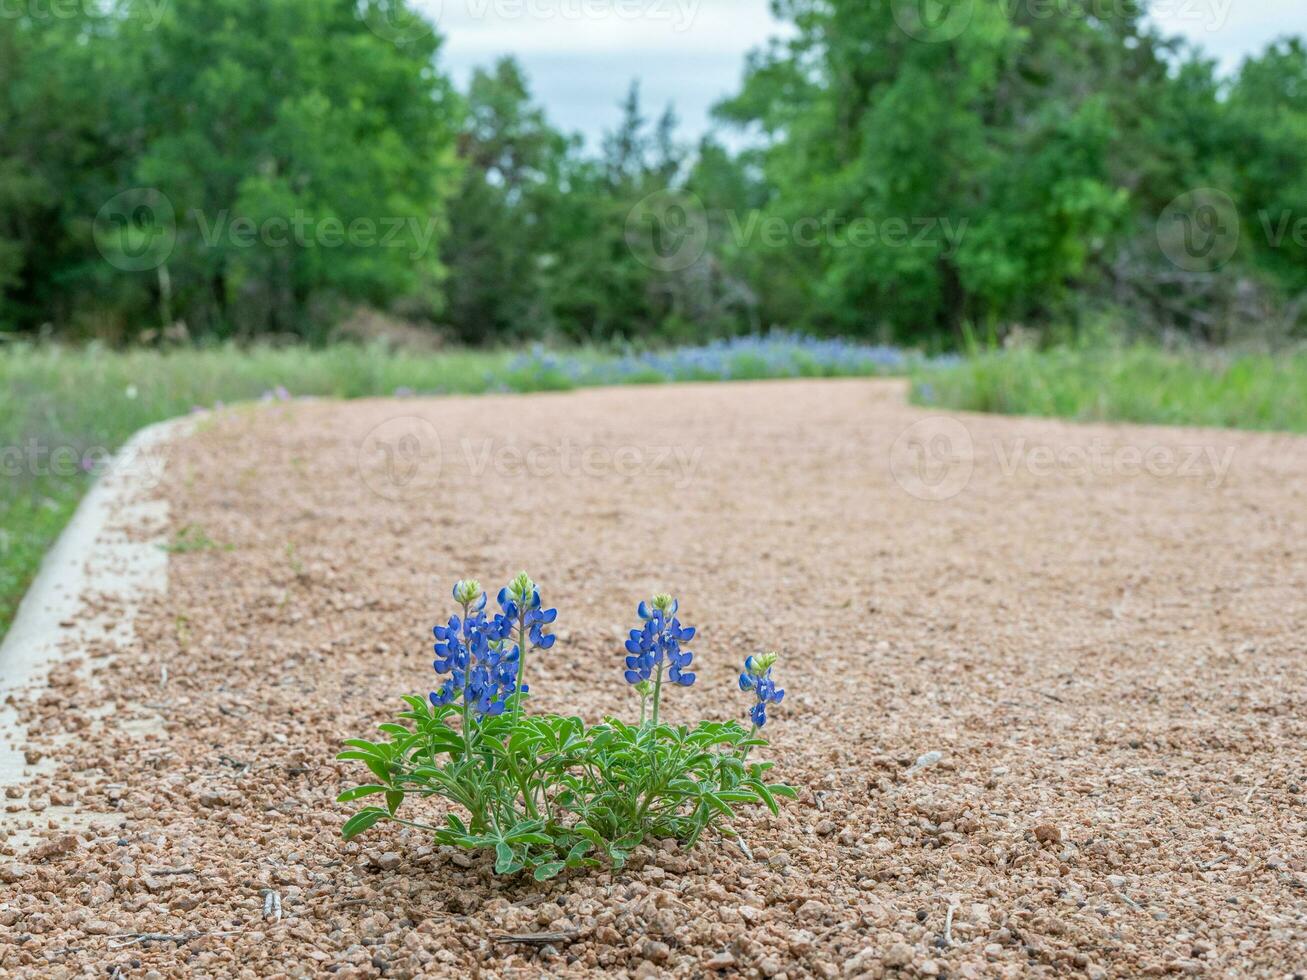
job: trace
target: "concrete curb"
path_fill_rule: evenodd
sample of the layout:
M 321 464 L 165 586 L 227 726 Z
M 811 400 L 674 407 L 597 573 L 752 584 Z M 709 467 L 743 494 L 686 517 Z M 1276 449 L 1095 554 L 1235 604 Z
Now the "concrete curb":
M 143 524 L 162 532 L 167 516 L 167 503 L 150 499 L 150 492 L 158 486 L 167 462 L 166 446 L 194 425 L 189 417 L 155 424 L 136 433 L 113 459 L 102 477 L 94 484 L 42 564 L 0 648 L 0 787 L 20 785 L 37 769 L 24 761 L 29 736 L 15 706 L 23 690 L 45 685 L 51 668 L 85 648 L 87 639 L 131 640 L 135 618 L 144 597 L 167 588 L 167 553 L 158 547 L 162 539 L 142 540 L 138 531 Z M 111 595 L 122 603 L 112 623 L 84 615 L 83 597 L 89 592 Z

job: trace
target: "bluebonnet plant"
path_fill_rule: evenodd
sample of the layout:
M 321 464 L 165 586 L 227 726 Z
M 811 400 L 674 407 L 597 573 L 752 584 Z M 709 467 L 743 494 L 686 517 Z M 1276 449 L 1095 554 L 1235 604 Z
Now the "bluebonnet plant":
M 436 843 L 492 852 L 497 875 L 529 871 L 542 882 L 566 870 L 598 866 L 606 860 L 619 869 L 642 840 L 670 838 L 693 847 L 708 829 L 738 837 L 728 822 L 740 806 L 759 802 L 778 814 L 777 797 L 795 798 L 793 788 L 763 781 L 771 763 L 748 763 L 749 749 L 767 743 L 757 733 L 766 720 L 764 706 L 782 699 L 771 678 L 774 653 L 749 659 L 740 685 L 758 695 L 752 732 L 737 722 L 702 722 L 695 728 L 657 724 L 662 679 L 684 687 L 695 683 L 691 653 L 680 648 L 696 634 L 676 620 L 677 602 L 665 593 L 639 605 L 642 627 L 630 632 L 626 677 L 643 701 L 639 728 L 611 717 L 593 728 L 574 717 L 523 713 L 524 660 L 529 651 L 550 649 L 556 639 L 545 630 L 556 618 L 556 610 L 544 608 L 537 585 L 523 572 L 498 594 L 498 611 L 492 613 L 479 582 L 460 580 L 452 591 L 461 612 L 435 628 L 435 670 L 446 678 L 441 689 L 428 697 L 406 696 L 400 723 L 380 725 L 387 740 L 348 739 L 337 759 L 364 763 L 372 781 L 345 790 L 337 798 L 341 804 L 381 795 L 385 806 L 367 805 L 347 819 L 342 832 L 350 840 L 385 819 L 432 833 Z M 440 797 L 457 806 L 439 827 L 398 816 L 408 796 Z M 644 722 L 651 701 L 653 724 Z M 461 710 L 462 729 L 452 725 Z
M 632 686 L 646 685 L 641 696 L 651 696 L 653 705 L 652 722 L 657 725 L 664 670 L 670 682 L 687 687 L 695 683 L 696 675 L 688 669 L 693 661 L 693 652 L 681 650 L 681 643 L 690 641 L 696 632 L 694 627 L 683 627 L 675 615 L 680 605 L 672 596 L 661 592 L 648 601 L 641 601 L 637 611 L 644 624 L 640 628 L 631 630 L 625 646 L 627 652 L 625 678 Z M 651 695 L 647 685 L 653 679 Z
M 557 619 L 557 609 L 543 609 L 539 589 L 524 570 L 497 594 L 502 612 L 494 617 L 498 628 L 505 631 L 505 636 L 511 636 L 515 626 L 517 631 L 517 643 L 513 649 L 517 670 L 515 687 L 516 691 L 515 710 L 520 714 L 522 697 L 529 693 L 529 687 L 525 682 L 525 651 L 528 645 L 545 651 L 554 645 L 557 636 L 545 632 L 545 628 Z
M 744 672 L 740 675 L 739 686 L 742 691 L 753 691 L 757 699 L 750 712 L 750 718 L 756 730 L 764 727 L 767 721 L 766 708 L 768 704 L 779 704 L 784 696 L 784 690 L 777 688 L 772 677 L 772 668 L 779 657 L 775 652 L 770 652 L 757 656 L 752 656 L 746 659 Z

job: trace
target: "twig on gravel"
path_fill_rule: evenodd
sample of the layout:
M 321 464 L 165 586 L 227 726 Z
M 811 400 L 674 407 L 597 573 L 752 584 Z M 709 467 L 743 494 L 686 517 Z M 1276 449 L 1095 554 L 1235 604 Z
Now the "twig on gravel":
M 1246 804 L 1250 802 L 1253 796 L 1260 787 L 1260 781 L 1253 785 L 1245 796 L 1243 802 Z
M 943 935 L 943 939 L 946 947 L 951 947 L 953 943 L 951 932 L 952 923 L 955 913 L 959 906 L 957 898 L 951 899 L 947 910 Z
M 153 868 L 149 869 L 149 874 L 159 876 L 182 875 L 198 875 L 198 873 L 193 867 L 184 867 L 182 868 Z
M 160 668 L 160 688 L 166 688 L 168 681 L 168 672 L 167 665 L 163 664 Z
M 575 941 L 580 937 L 580 933 L 558 933 L 506 934 L 491 936 L 494 942 L 531 945 L 549 945 L 555 943 L 570 943 Z
M 751 861 L 755 860 L 754 856 L 743 838 L 737 835 L 734 839 L 736 844 L 745 856 Z
M 943 758 L 943 754 L 938 751 L 932 751 L 926 753 L 919 757 L 913 765 L 905 771 L 904 776 L 905 778 L 909 777 L 922 770 L 935 765 Z
M 1122 890 L 1118 890 L 1116 893 L 1128 906 L 1137 911 L 1142 911 L 1142 907 L 1134 901 Z

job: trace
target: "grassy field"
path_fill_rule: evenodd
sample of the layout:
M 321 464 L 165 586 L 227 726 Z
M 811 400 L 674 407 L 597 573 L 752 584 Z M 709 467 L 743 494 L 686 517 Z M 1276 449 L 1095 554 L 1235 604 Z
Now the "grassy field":
M 396 355 L 375 347 L 341 346 L 319 350 L 219 348 L 116 352 L 99 348 L 32 347 L 15 344 L 0 348 L 0 553 L 0 637 L 5 631 L 44 554 L 66 523 L 104 459 L 141 427 L 202 408 L 264 398 L 311 396 L 345 398 L 510 391 L 564 390 L 586 385 L 906 372 L 912 358 L 893 349 L 780 335 L 764 338 L 747 338 L 657 352 L 618 352 L 581 349 L 562 354 L 546 351 L 452 351 L 429 355 Z
M 1109 421 L 1307 432 L 1307 349 L 1278 355 L 1213 352 L 1170 353 L 1146 346 L 1121 349 L 1085 349 L 1063 348 L 1042 352 L 1024 349 L 984 353 L 947 366 L 935 366 L 915 372 L 912 399 L 919 405 L 990 413 L 1061 417 L 1083 421 Z

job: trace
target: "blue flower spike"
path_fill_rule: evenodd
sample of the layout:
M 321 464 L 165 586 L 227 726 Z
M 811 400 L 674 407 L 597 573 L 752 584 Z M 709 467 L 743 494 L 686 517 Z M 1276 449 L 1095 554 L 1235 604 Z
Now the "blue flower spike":
M 779 657 L 775 652 L 768 652 L 760 655 L 748 657 L 745 662 L 745 671 L 740 675 L 739 686 L 742 691 L 754 691 L 757 700 L 750 711 L 750 717 L 755 729 L 762 729 L 767 721 L 766 708 L 768 704 L 780 704 L 784 697 L 784 690 L 777 688 L 772 677 L 772 669 Z
M 643 625 L 631 630 L 625 644 L 626 652 L 624 678 L 630 685 L 652 684 L 653 724 L 657 725 L 661 696 L 661 687 L 664 676 L 672 683 L 685 687 L 693 686 L 697 675 L 689 670 L 693 660 L 693 652 L 681 650 L 681 644 L 690 641 L 697 631 L 692 627 L 684 627 L 675 616 L 680 604 L 671 596 L 661 592 L 649 600 L 640 602 L 637 611 Z
M 555 644 L 557 637 L 544 629 L 557 620 L 557 608 L 544 609 L 538 587 L 524 570 L 498 592 L 497 601 L 502 611 L 493 618 L 506 637 L 511 638 L 516 630 L 516 643 L 509 653 L 517 668 L 517 690 L 520 695 L 529 694 L 529 687 L 525 682 L 525 649 L 529 646 L 541 650 L 548 650 Z M 520 708 L 520 696 L 517 700 Z
M 517 689 L 516 652 L 505 648 L 509 633 L 498 620 L 488 620 L 484 613 L 487 598 L 476 580 L 461 580 L 454 586 L 453 595 L 464 611 L 464 616 L 452 616 L 446 624 L 433 627 L 435 659 L 432 666 L 438 675 L 448 675 L 440 690 L 431 692 L 429 699 L 434 706 L 442 707 L 462 701 L 465 721 L 472 712 L 479 716 L 496 716 L 504 712 Z

